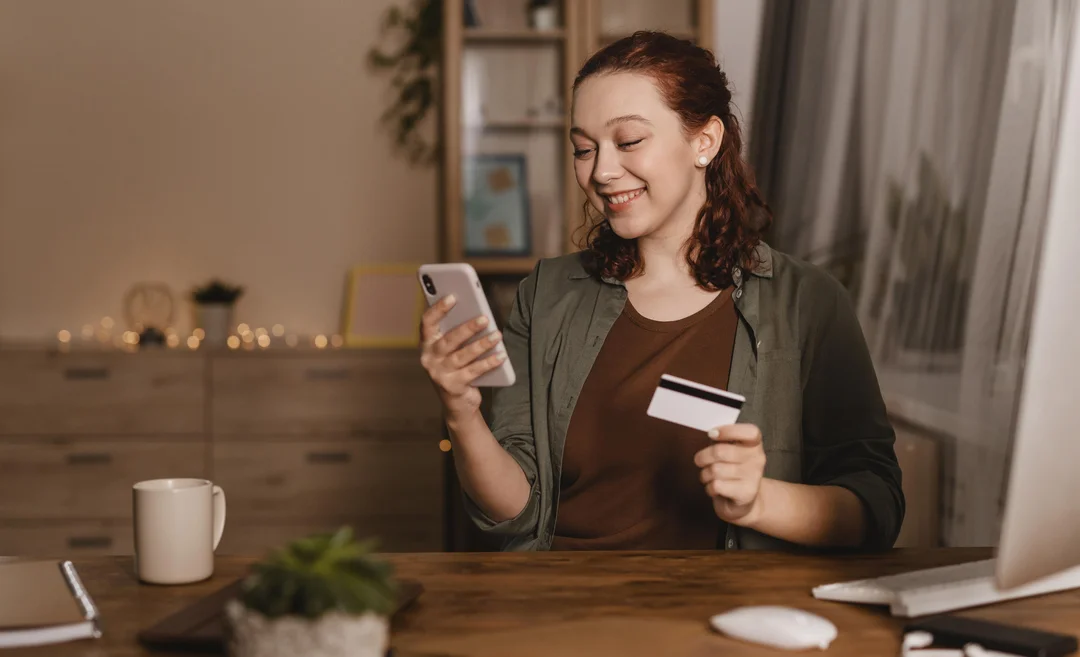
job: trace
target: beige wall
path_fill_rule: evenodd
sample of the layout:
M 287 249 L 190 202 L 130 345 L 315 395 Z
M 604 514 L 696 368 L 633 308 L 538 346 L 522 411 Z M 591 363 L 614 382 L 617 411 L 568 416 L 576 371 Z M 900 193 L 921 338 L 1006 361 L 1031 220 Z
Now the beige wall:
M 136 281 L 165 281 L 180 296 L 181 326 L 189 326 L 189 307 L 182 293 L 209 276 L 225 276 L 249 287 L 238 308 L 240 318 L 259 326 L 282 322 L 292 331 L 311 333 L 337 330 L 346 270 L 356 263 L 433 258 L 436 251 L 436 168 L 414 169 L 393 152 L 390 137 L 378 119 L 389 95 L 385 76 L 371 74 L 364 61 L 390 0 L 250 0 L 223 2 L 176 0 L 0 0 L 0 339 L 49 337 L 108 315 L 118 318 L 125 289 Z

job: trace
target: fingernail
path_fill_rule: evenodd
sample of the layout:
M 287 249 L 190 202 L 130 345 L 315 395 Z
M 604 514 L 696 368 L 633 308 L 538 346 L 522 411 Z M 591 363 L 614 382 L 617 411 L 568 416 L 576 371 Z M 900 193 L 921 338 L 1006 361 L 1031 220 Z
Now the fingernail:
M 451 294 L 444 298 L 444 303 L 446 306 L 450 306 L 456 303 L 456 297 L 452 294 Z
M 490 335 L 488 339 L 489 343 L 493 344 L 497 343 L 501 336 L 501 332 L 495 331 Z
M 717 429 L 713 428 L 715 429 L 710 429 L 708 432 L 708 436 L 710 439 L 714 439 L 718 438 L 719 433 Z
M 482 316 L 477 319 L 477 326 L 478 326 L 482 327 L 487 325 L 488 324 L 488 320 L 486 316 Z

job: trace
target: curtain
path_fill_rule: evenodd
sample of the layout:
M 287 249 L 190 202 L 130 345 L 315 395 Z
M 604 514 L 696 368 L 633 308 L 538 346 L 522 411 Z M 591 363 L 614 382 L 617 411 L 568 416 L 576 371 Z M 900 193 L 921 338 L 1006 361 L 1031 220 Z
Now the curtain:
M 891 414 L 944 437 L 943 538 L 948 545 L 993 545 L 996 541 L 1026 337 L 1026 321 L 1050 177 L 1074 0 L 825 0 L 812 3 L 775 0 L 766 16 L 776 52 L 765 57 L 758 92 L 758 116 L 751 155 L 777 219 L 769 239 L 777 248 L 825 267 L 850 289 L 856 303 Z M 766 113 L 760 103 L 774 103 Z

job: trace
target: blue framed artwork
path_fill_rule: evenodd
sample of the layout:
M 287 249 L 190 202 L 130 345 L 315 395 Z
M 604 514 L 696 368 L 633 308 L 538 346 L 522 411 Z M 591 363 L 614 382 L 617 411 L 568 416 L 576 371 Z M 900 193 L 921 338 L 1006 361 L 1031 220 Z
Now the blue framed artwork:
M 531 238 L 526 161 L 524 154 L 467 154 L 464 159 L 462 182 L 464 203 L 464 250 L 466 256 L 480 257 L 489 256 L 528 256 L 531 250 Z

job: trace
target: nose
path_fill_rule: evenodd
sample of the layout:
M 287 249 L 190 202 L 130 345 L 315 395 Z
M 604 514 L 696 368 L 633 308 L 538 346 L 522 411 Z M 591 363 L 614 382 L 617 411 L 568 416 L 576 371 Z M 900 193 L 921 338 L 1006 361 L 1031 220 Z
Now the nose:
M 593 179 L 596 184 L 605 185 L 619 178 L 624 173 L 619 162 L 618 153 L 612 149 L 599 146 L 597 150 L 596 156 L 594 160 Z

